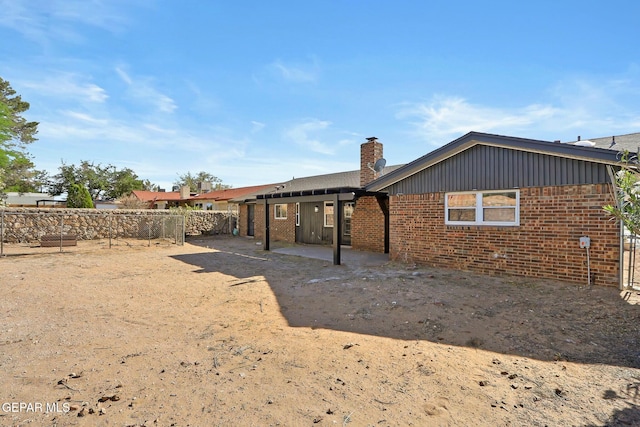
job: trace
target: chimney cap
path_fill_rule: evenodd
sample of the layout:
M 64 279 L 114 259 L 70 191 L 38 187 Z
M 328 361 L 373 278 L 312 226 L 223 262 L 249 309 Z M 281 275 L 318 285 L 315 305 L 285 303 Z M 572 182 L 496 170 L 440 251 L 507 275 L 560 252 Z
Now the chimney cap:
M 371 142 L 375 142 L 377 139 L 377 137 L 373 136 L 374 137 L 369 137 L 365 138 L 367 139 L 367 141 Z

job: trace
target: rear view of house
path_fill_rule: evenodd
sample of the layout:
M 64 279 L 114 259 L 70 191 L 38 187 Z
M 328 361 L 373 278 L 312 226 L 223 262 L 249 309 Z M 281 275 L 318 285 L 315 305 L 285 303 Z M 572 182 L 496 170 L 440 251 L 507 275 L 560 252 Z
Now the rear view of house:
M 611 220 L 603 210 L 604 205 L 616 203 L 613 191 L 612 175 L 618 164 L 618 151 L 611 149 L 595 147 L 590 144 L 565 144 L 472 132 L 408 164 L 378 171 L 373 167 L 382 157 L 382 144 L 372 137 L 361 146 L 361 170 L 292 180 L 240 201 L 240 235 L 262 238 L 267 249 L 270 240 L 292 243 L 329 244 L 334 245 L 334 262 L 339 263 L 339 245 L 347 244 L 358 250 L 389 253 L 392 260 L 480 272 L 552 279 L 587 284 L 618 286 L 621 282 L 622 241 L 619 223 Z M 588 237 L 589 247 L 581 246 L 581 237 Z

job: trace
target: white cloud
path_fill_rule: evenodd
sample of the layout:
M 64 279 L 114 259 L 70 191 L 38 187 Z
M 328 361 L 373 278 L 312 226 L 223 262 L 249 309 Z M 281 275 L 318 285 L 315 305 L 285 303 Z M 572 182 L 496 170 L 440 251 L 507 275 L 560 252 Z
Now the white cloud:
M 266 125 L 263 123 L 256 121 L 251 121 L 252 129 L 251 128 L 251 133 L 256 133 L 261 131 Z
M 632 79 L 613 79 L 606 81 L 591 81 L 584 79 L 575 79 L 560 82 L 547 91 L 545 103 L 534 103 L 514 108 L 493 106 L 469 102 L 465 97 L 436 95 L 429 102 L 407 102 L 400 105 L 396 117 L 401 120 L 406 120 L 412 125 L 414 136 L 428 141 L 432 145 L 440 145 L 471 131 L 475 131 L 553 140 L 557 139 L 572 140 L 578 135 L 597 137 L 637 131 L 640 123 L 640 109 L 635 101 L 640 88 Z
M 27 88 L 37 91 L 39 95 L 54 96 L 60 99 L 73 99 L 81 102 L 94 103 L 104 103 L 109 97 L 103 88 L 95 84 L 87 82 L 90 78 L 72 73 L 55 73 L 42 79 L 35 80 L 23 81 L 21 85 Z
M 116 67 L 115 70 L 121 80 L 127 84 L 128 88 L 128 92 L 133 99 L 140 101 L 146 104 L 150 104 L 156 109 L 161 112 L 168 113 L 172 113 L 177 109 L 177 105 L 173 99 L 154 88 L 150 78 L 133 78 L 121 67 Z
M 324 143 L 314 135 L 327 129 L 331 124 L 331 122 L 314 119 L 293 126 L 285 130 L 284 134 L 287 139 L 298 145 L 318 153 L 325 154 L 334 154 L 335 150 L 328 144 Z
M 79 23 L 95 27 L 114 33 L 121 32 L 131 24 L 125 14 L 119 11 L 119 6 L 129 7 L 128 2 L 89 0 L 72 1 L 66 0 L 0 0 L 0 25 L 14 30 L 20 33 L 25 37 L 40 44 L 46 45 L 55 40 L 61 40 L 77 43 L 83 42 L 85 38 L 73 26 Z
M 281 60 L 277 60 L 268 65 L 268 69 L 278 76 L 287 81 L 298 83 L 311 83 L 316 82 L 319 76 L 320 68 L 318 62 L 314 57 L 310 63 L 285 63 Z
M 97 125 L 108 125 L 108 120 L 104 119 L 99 119 L 91 116 L 91 115 L 74 111 L 63 111 L 62 114 L 71 118 Z

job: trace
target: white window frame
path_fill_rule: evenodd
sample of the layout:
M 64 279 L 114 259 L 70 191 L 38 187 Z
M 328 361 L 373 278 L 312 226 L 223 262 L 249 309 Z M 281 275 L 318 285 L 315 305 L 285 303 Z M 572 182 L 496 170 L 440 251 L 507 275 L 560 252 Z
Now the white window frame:
M 300 226 L 300 203 L 296 203 L 295 206 L 295 224 L 296 226 Z
M 507 190 L 476 191 L 460 192 L 453 192 L 445 193 L 445 225 L 459 225 L 494 226 L 520 226 L 520 194 L 519 190 L 513 189 Z M 509 221 L 485 221 L 483 218 L 483 209 L 485 208 L 492 209 L 482 205 L 483 194 L 494 194 L 497 193 L 515 193 L 515 206 L 502 206 L 497 208 L 515 208 L 515 220 L 511 222 Z M 470 207 L 467 209 L 475 209 L 475 221 L 449 221 L 449 207 L 448 205 L 449 195 L 463 195 L 466 194 L 475 194 L 476 198 L 476 207 Z
M 275 204 L 274 207 L 274 219 L 279 220 L 286 220 L 287 218 L 287 204 Z M 278 213 L 282 214 L 282 208 L 284 205 L 284 216 L 280 215 Z M 279 206 L 280 208 L 280 213 L 279 210 Z
M 324 220 L 324 227 L 329 228 L 333 228 L 333 224 L 328 224 L 327 221 L 327 207 L 330 206 L 332 207 L 332 211 L 330 215 L 332 216 L 334 215 L 333 210 L 334 208 L 335 210 L 335 206 L 333 201 L 325 201 L 324 204 L 323 216 Z

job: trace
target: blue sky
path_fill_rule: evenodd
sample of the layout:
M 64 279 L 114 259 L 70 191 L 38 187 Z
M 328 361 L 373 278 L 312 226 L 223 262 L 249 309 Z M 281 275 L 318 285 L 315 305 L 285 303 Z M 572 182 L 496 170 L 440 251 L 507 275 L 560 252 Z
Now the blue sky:
M 55 173 L 62 162 L 76 164 L 83 160 L 133 169 L 139 176 L 169 189 L 180 174 L 205 170 L 235 187 L 278 182 L 297 177 L 359 169 L 359 145 L 372 135 L 382 142 L 388 164 L 407 163 L 472 130 L 534 139 L 571 141 L 640 131 L 640 2 L 633 0 L 530 1 L 353 1 L 49 0 L 0 0 L 0 74 L 31 106 L 25 117 L 39 122 L 39 140 L 29 147 L 37 168 Z

